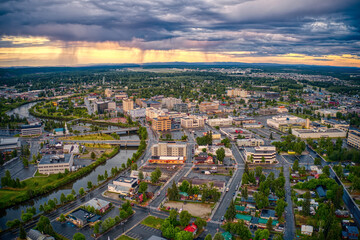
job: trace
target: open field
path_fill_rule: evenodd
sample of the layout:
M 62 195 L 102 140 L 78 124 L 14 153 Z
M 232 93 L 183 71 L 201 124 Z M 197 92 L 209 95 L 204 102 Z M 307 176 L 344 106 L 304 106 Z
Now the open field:
M 106 134 L 89 134 L 91 135 L 86 135 L 72 136 L 60 138 L 62 140 L 80 140 L 78 141 L 85 140 L 113 140 L 115 139 L 111 136 Z
M 196 217 L 207 218 L 210 216 L 211 212 L 211 204 L 201 203 L 187 203 L 185 204 L 182 202 L 168 201 L 170 202 L 165 203 L 164 206 L 167 207 L 175 208 L 185 210 L 189 212 L 192 215 Z
M 149 216 L 140 223 L 142 224 L 153 228 L 160 229 L 161 225 L 164 221 L 164 219 L 158 218 L 153 216 Z

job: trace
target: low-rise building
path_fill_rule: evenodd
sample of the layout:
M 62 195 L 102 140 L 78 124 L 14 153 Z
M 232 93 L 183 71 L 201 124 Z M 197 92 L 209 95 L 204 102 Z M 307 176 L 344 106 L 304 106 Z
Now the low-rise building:
M 114 192 L 124 196 L 128 196 L 133 194 L 136 190 L 138 186 L 138 179 L 136 178 L 128 177 L 124 176 L 120 176 L 119 178 L 115 180 L 110 184 L 108 184 L 108 191 L 110 192 Z
M 184 164 L 185 162 L 185 157 L 181 156 L 151 156 L 148 161 L 149 163 L 154 164 Z
M 139 108 L 130 110 L 129 111 L 128 113 L 132 119 L 140 118 L 144 118 L 146 115 L 146 109 L 144 108 Z
M 256 147 L 245 147 L 245 152 L 246 160 L 249 162 L 257 164 L 258 163 L 273 163 L 276 159 L 276 147 L 274 146 L 258 146 Z
M 302 139 L 313 138 L 313 139 L 318 138 L 323 138 L 321 137 L 328 138 L 345 138 L 346 136 L 346 132 L 336 128 L 314 128 L 312 129 L 293 129 L 292 132 L 293 135 Z
M 219 105 L 218 103 L 210 102 L 202 102 L 201 104 L 200 102 L 199 108 L 200 112 L 205 112 L 210 111 L 217 110 L 219 109 Z
M 213 127 L 218 126 L 231 126 L 233 121 L 234 120 L 230 117 L 228 118 L 220 118 L 212 119 L 208 119 L 207 122 L 208 125 Z
M 336 117 L 337 112 L 343 113 L 342 112 L 342 110 L 334 109 L 317 109 L 319 110 L 315 110 L 315 114 L 318 115 L 320 115 L 322 117 Z
M 109 210 L 110 206 L 110 202 L 101 199 L 95 198 L 91 199 L 91 200 L 84 204 L 84 206 L 89 207 L 93 207 L 93 208 L 101 213 L 105 213 L 108 208 Z
M 6 138 L 0 138 L 0 151 L 4 152 L 9 151 L 13 151 L 15 149 L 19 149 L 21 144 L 20 143 L 19 138 L 15 137 L 10 137 Z
M 181 118 L 181 127 L 186 128 L 203 128 L 205 123 L 205 119 L 204 118 L 191 115 L 191 116 L 185 118 Z
M 229 127 L 231 128 L 221 128 L 220 131 L 223 134 L 231 140 L 236 140 L 239 135 L 246 138 L 252 138 L 252 136 L 253 134 L 247 130 L 239 128 L 235 128 Z
M 242 116 L 244 117 L 239 117 L 233 118 L 233 124 L 236 125 L 240 125 L 248 123 L 254 123 L 257 121 L 253 118 L 249 118 L 251 117 Z
M 187 112 L 188 110 L 188 104 L 184 103 L 177 103 L 179 104 L 174 104 L 173 109 L 174 111 L 181 112 Z
M 162 101 L 162 105 L 166 107 L 167 109 L 171 110 L 173 109 L 175 104 L 181 104 L 182 102 L 182 100 L 177 98 L 169 97 L 167 98 L 163 98 Z
M 234 88 L 236 89 L 231 89 L 227 90 L 227 96 L 232 97 L 237 97 L 246 98 L 248 95 L 248 91 L 244 90 L 240 88 Z
M 360 131 L 354 130 L 350 130 L 348 134 L 347 143 L 349 145 L 355 148 L 360 149 Z
M 321 124 L 326 125 L 327 125 L 333 128 L 337 128 L 341 130 L 346 132 L 346 130 L 347 132 L 350 126 L 350 124 L 345 121 L 339 121 L 332 119 L 321 119 Z
M 38 172 L 42 174 L 48 174 L 63 173 L 67 170 L 70 171 L 73 165 L 73 154 L 65 154 L 61 155 L 45 155 L 43 156 L 38 164 Z
M 254 147 L 264 145 L 264 140 L 260 139 L 252 138 L 248 139 L 237 139 L 237 141 L 236 141 L 238 146 L 241 147 Z
M 67 220 L 69 221 L 78 227 L 83 227 L 87 225 L 88 223 L 92 223 L 95 222 L 100 219 L 100 216 L 92 213 L 84 209 L 80 208 L 78 208 L 72 212 L 67 216 Z
M 244 123 L 242 126 L 242 127 L 247 129 L 254 128 L 262 128 L 263 126 L 261 123 L 257 122 L 255 123 Z
M 41 135 L 42 133 L 42 126 L 41 124 L 38 124 L 34 125 L 22 125 L 21 128 L 21 135 L 24 136 L 28 136 Z
M 313 232 L 313 226 L 309 225 L 301 225 L 301 234 L 302 234 L 306 235 L 311 236 Z
M 26 239 L 29 240 L 55 240 L 55 238 L 51 236 L 44 234 L 43 234 L 39 231 L 34 229 L 30 229 L 28 233 L 27 234 Z
M 277 129 L 281 131 L 286 131 L 290 128 L 294 129 L 297 128 L 304 128 L 306 124 L 306 120 L 295 116 L 289 115 L 277 115 L 279 116 L 275 116 L 270 119 L 267 119 L 267 125 L 270 127 Z

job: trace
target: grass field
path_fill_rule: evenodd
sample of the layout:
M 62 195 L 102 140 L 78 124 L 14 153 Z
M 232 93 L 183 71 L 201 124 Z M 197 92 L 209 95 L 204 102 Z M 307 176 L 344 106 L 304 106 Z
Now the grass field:
M 92 134 L 88 135 L 85 135 L 73 136 L 62 138 L 60 139 L 63 140 L 113 140 L 115 139 L 111 136 L 107 134 Z
M 115 240 L 136 240 L 132 238 L 125 235 L 121 235 L 120 237 Z
M 161 225 L 164 221 L 164 219 L 158 218 L 153 216 L 149 216 L 140 223 L 142 224 L 153 228 L 160 229 Z

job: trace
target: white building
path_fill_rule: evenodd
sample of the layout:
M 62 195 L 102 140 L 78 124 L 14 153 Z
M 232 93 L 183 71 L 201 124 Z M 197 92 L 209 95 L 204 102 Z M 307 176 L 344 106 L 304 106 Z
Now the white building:
M 166 107 L 168 110 L 172 110 L 175 104 L 179 104 L 182 103 L 182 100 L 177 98 L 169 97 L 167 98 L 163 98 L 162 101 L 162 105 Z
M 311 236 L 313 232 L 313 226 L 309 225 L 301 225 L 301 234 L 302 234 L 306 235 Z
M 248 92 L 247 91 L 240 88 L 235 88 L 237 89 L 233 89 L 227 90 L 227 96 L 232 97 L 239 97 L 246 98 L 248 96 Z
M 146 109 L 144 108 L 139 108 L 135 109 L 129 110 L 129 114 L 131 118 L 135 119 L 136 118 L 142 118 L 146 116 Z
M 194 115 L 185 118 L 181 118 L 181 127 L 186 128 L 202 128 L 204 127 L 205 119 L 201 117 L 193 116 Z
M 295 116 L 289 115 L 277 115 L 279 116 L 275 116 L 270 119 L 267 119 L 267 125 L 270 127 L 283 131 L 287 130 L 289 128 L 300 128 L 305 127 L 306 123 L 306 120 Z
M 38 164 L 38 172 L 42 174 L 47 174 L 64 173 L 66 169 L 70 171 L 72 166 L 73 166 L 73 154 L 65 154 L 61 155 L 44 155 Z
M 302 139 L 313 138 L 313 139 L 318 138 L 323 138 L 321 137 L 328 138 L 345 138 L 346 136 L 346 132 L 336 128 L 314 128 L 312 129 L 293 129 L 292 132 L 293 135 Z
M 213 127 L 218 126 L 231 126 L 233 121 L 234 120 L 230 117 L 228 118 L 223 118 L 209 119 L 207 120 L 207 124 Z
M 276 147 L 274 146 L 258 146 L 256 147 L 245 147 L 245 156 L 247 161 L 249 162 L 258 164 L 259 163 L 273 163 L 276 159 Z
M 114 180 L 112 184 L 108 184 L 108 191 L 113 192 L 126 196 L 132 194 L 137 189 L 138 185 L 138 179 L 136 178 L 122 176 L 115 180 Z
M 264 141 L 261 139 L 252 138 L 250 139 L 237 139 L 237 141 L 236 141 L 238 146 L 241 147 L 254 147 L 264 145 Z
M 360 131 L 352 130 L 350 130 L 348 134 L 347 142 L 348 144 L 349 145 L 355 148 L 360 149 Z
M 168 114 L 168 109 L 157 109 L 153 107 L 150 107 L 146 108 L 146 118 L 147 120 L 151 120 L 155 118 L 158 118 L 160 116 L 165 116 L 167 112 Z
M 186 157 L 186 144 L 182 144 L 163 142 L 159 142 L 161 143 L 155 144 L 151 147 L 151 150 L 152 156 L 174 156 L 176 157 L 181 156 Z

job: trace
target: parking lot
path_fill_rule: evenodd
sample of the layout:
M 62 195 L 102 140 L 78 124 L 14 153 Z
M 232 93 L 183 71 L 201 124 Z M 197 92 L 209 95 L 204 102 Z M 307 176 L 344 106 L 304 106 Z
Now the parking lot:
M 140 240 L 147 239 L 154 235 L 155 236 L 161 237 L 161 230 L 153 228 L 147 226 L 142 224 L 139 224 L 136 226 L 128 232 L 127 231 L 126 235 L 132 238 Z

